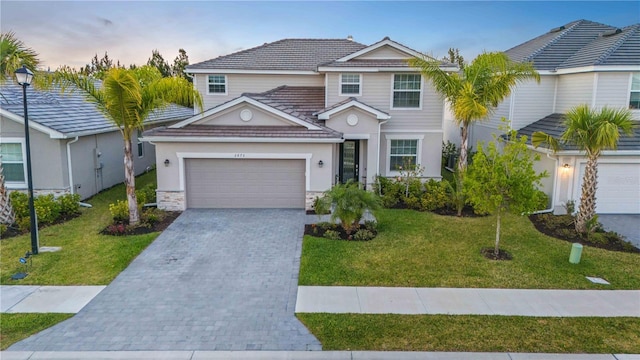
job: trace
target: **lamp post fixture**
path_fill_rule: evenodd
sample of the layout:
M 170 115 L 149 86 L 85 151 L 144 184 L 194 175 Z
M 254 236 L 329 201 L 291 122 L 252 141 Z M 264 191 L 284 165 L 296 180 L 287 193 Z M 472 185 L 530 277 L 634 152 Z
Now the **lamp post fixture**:
M 39 253 L 39 247 L 38 230 L 34 202 L 32 176 L 32 171 L 30 151 L 30 144 L 28 118 L 27 101 L 27 95 L 26 90 L 32 81 L 34 74 L 24 66 L 15 71 L 17 83 L 22 86 L 23 90 L 24 118 L 26 150 L 27 172 L 27 177 L 29 201 L 30 221 L 30 227 L 32 252 L 33 256 Z

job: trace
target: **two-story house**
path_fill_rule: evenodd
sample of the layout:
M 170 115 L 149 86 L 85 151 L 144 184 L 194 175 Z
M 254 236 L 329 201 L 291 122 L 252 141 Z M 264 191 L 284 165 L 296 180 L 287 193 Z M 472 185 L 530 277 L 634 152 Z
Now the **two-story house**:
M 519 85 L 488 120 L 475 124 L 471 131 L 471 144 L 491 140 L 491 134 L 497 132 L 502 116 L 509 120 L 511 128 L 530 138 L 534 131 L 543 131 L 557 137 L 564 131 L 563 114 L 573 107 L 584 103 L 595 108 L 606 106 L 631 109 L 635 120 L 640 121 L 640 24 L 619 28 L 585 20 L 578 20 L 553 29 L 546 33 L 510 49 L 505 52 L 513 61 L 532 62 L 541 76 L 540 84 L 533 81 Z M 598 170 L 597 213 L 640 213 L 640 128 L 636 127 L 634 136 L 621 137 L 617 150 L 605 151 L 599 161 Z M 544 190 L 551 198 L 551 207 L 557 212 L 563 212 L 563 204 L 570 200 L 579 201 L 586 159 L 576 148 L 567 147 L 557 153 L 542 148 L 534 149 L 542 154 L 542 159 L 537 165 L 540 170 L 547 170 L 551 176 L 544 180 Z
M 387 38 L 369 46 L 348 39 L 285 39 L 188 66 L 187 70 L 204 99 L 205 111 L 174 125 L 146 132 L 143 138 L 155 144 L 158 167 L 158 206 L 163 209 L 210 208 L 309 208 L 314 198 L 337 182 L 358 181 L 370 188 L 378 175 L 388 177 L 397 176 L 403 163 L 424 166 L 423 178 L 440 178 L 444 101 L 417 70 L 409 67 L 406 60 L 422 54 Z M 455 71 L 455 65 L 443 63 L 442 68 Z

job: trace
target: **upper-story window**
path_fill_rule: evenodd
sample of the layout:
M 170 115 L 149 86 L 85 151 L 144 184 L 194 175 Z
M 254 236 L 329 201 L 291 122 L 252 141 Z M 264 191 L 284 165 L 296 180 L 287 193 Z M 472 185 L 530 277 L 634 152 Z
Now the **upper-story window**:
M 632 76 L 631 90 L 630 94 L 629 107 L 631 109 L 640 109 L 640 73 L 633 73 Z
M 350 95 L 361 96 L 361 76 L 358 74 L 340 74 L 340 95 Z
M 393 81 L 393 91 L 392 108 L 421 108 L 421 74 L 394 74 Z
M 7 185 L 25 185 L 26 174 L 24 158 L 24 143 L 23 139 L 5 138 L 0 145 L 0 163 L 2 164 L 3 172 Z
M 212 94 L 225 95 L 227 94 L 227 80 L 225 75 L 208 75 L 208 94 Z

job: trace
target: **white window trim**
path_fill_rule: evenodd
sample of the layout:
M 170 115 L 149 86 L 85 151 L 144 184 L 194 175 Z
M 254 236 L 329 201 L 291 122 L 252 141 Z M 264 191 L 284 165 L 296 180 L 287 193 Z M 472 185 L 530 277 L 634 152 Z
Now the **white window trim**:
M 632 90 L 633 80 L 633 76 L 636 72 L 632 72 L 629 74 L 629 78 L 627 96 L 626 107 L 635 114 L 640 114 L 640 109 L 632 109 L 629 107 L 631 100 L 631 93 L 634 92 L 640 92 L 640 91 L 636 90 Z
M 8 189 L 27 189 L 27 170 L 26 147 L 26 143 L 24 138 L 5 137 L 1 138 L 3 143 L 20 143 L 22 151 L 23 159 L 23 169 L 25 182 L 7 181 L 5 177 L 5 184 Z
M 346 73 L 340 73 L 339 76 L 339 87 L 338 92 L 339 90 L 339 96 L 347 97 L 362 96 L 363 81 L 363 77 L 362 74 Z M 346 74 L 351 75 L 358 75 L 359 79 L 358 86 L 359 84 L 359 92 L 357 93 L 346 93 L 346 94 L 342 92 L 342 87 L 343 83 L 342 80 L 342 76 Z M 346 83 L 352 85 L 356 83 Z
M 207 74 L 206 77 L 207 82 L 206 83 L 206 91 L 207 95 L 218 95 L 223 96 L 228 95 L 228 88 L 229 86 L 228 79 L 227 75 L 221 74 Z M 210 80 L 209 76 L 221 76 L 224 78 L 225 84 L 224 82 L 225 87 L 225 91 L 224 93 L 220 92 L 210 92 Z
M 410 73 L 391 73 L 390 84 L 391 91 L 390 94 L 390 110 L 400 110 L 417 111 L 422 110 L 423 102 L 423 93 L 425 85 L 424 81 L 424 77 L 420 74 Z M 394 91 L 395 93 L 394 85 L 394 81 L 395 75 L 404 75 L 402 74 L 419 75 L 420 77 L 420 88 L 419 107 L 402 108 L 404 107 L 393 107 L 394 99 Z
M 422 148 L 422 143 L 424 139 L 424 135 L 417 135 L 413 134 L 405 135 L 389 134 L 385 136 L 387 144 L 386 149 L 386 170 L 387 176 L 399 176 L 401 172 L 390 169 L 390 163 L 391 153 L 390 155 L 391 147 L 391 140 L 417 140 L 416 159 L 416 164 L 421 167 L 422 161 L 421 163 Z
M 138 158 L 143 158 L 145 155 L 145 151 L 144 142 L 140 139 L 142 138 L 141 134 L 139 130 L 137 130 L 136 135 L 136 141 L 137 139 L 136 146 L 136 152 L 138 156 Z M 142 152 L 140 152 L 140 149 L 142 149 Z M 142 147 L 139 146 L 142 145 Z

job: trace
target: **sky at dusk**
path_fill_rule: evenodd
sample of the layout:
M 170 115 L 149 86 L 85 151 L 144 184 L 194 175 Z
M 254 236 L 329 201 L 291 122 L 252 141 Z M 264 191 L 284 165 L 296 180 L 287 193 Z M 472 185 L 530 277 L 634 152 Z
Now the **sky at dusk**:
M 193 63 L 285 38 L 345 38 L 351 34 L 355 41 L 368 45 L 380 40 L 385 36 L 427 54 L 442 57 L 449 47 L 457 47 L 468 61 L 484 50 L 491 51 L 505 50 L 554 28 L 579 19 L 585 19 L 620 27 L 640 22 L 640 1 L 454 1 L 450 2 L 434 1 L 286 1 L 282 2 L 264 1 L 192 1 L 2 1 L 0 5 L 0 31 L 13 31 L 25 44 L 38 52 L 44 66 L 54 69 L 63 64 L 78 68 L 88 63 L 96 52 L 100 58 L 107 50 L 109 57 L 126 65 L 146 63 L 153 49 L 157 49 L 171 63 L 178 53 L 178 48 L 184 48 Z

